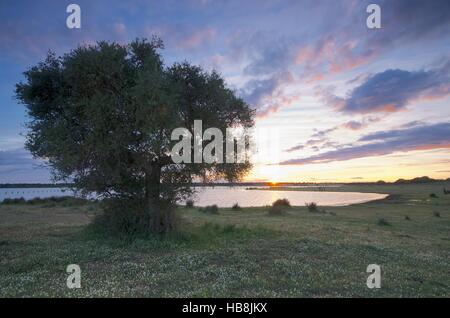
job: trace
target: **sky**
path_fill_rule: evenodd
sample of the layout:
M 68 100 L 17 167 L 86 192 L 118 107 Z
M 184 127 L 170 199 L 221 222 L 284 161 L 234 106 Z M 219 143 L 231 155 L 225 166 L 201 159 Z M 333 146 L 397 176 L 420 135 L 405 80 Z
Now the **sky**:
M 221 73 L 229 86 L 256 111 L 255 135 L 259 152 L 253 169 L 245 181 L 342 182 L 390 181 L 426 175 L 435 178 L 450 178 L 450 0 L 370 0 L 256 0 L 196 0 L 156 1 L 70 0 L 8 1 L 0 0 L 0 183 L 29 182 L 49 182 L 51 177 L 43 161 L 33 158 L 24 148 L 27 119 L 25 109 L 14 97 L 15 84 L 24 80 L 23 72 L 43 59 L 49 50 L 61 55 L 80 45 L 93 44 L 100 39 L 124 44 L 136 38 L 160 36 L 166 45 L 162 55 L 167 65 L 184 60 Z M 81 29 L 69 29 L 66 25 L 66 7 L 73 2 L 81 7 Z M 381 7 L 381 28 L 368 29 L 366 8 L 372 2 Z

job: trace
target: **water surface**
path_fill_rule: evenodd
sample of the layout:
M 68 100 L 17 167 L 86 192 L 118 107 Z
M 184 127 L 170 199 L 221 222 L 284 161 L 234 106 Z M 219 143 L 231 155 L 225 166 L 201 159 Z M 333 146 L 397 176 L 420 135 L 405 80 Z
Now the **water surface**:
M 366 202 L 385 198 L 387 194 L 348 192 L 300 191 L 266 190 L 246 190 L 246 187 L 240 186 L 230 187 L 220 186 L 214 187 L 197 187 L 195 196 L 194 197 L 195 205 L 200 206 L 204 206 L 216 204 L 220 207 L 232 207 L 236 202 L 242 207 L 253 207 L 271 205 L 275 200 L 285 198 L 289 200 L 292 206 L 302 206 L 306 203 L 314 202 L 321 206 L 341 206 Z M 43 198 L 54 196 L 74 196 L 75 194 L 72 190 L 63 188 L 6 188 L 0 190 L 0 201 L 6 198 L 18 198 L 22 197 L 28 200 L 36 197 Z
M 197 188 L 197 193 L 193 200 L 197 206 L 204 206 L 216 204 L 220 207 L 230 207 L 237 203 L 242 207 L 253 207 L 271 205 L 275 200 L 284 198 L 288 199 L 293 206 L 303 206 L 307 203 L 314 202 L 321 206 L 342 206 L 366 202 L 386 198 L 387 194 L 370 193 L 348 192 L 303 191 L 263 190 L 248 190 L 244 187 L 219 187 L 207 187 Z

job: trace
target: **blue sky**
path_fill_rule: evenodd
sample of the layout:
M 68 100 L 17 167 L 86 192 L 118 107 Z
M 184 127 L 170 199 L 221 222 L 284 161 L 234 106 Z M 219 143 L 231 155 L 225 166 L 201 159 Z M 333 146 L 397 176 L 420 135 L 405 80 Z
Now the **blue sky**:
M 161 36 L 167 46 L 162 53 L 167 65 L 186 59 L 209 70 L 216 69 L 222 73 L 230 86 L 257 110 L 256 128 L 269 133 L 258 140 L 260 151 L 276 155 L 258 162 L 247 180 L 282 181 L 341 181 L 407 178 L 422 175 L 444 178 L 450 178 L 450 1 L 442 0 L 421 1 L 415 0 L 365 1 L 348 0 L 326 1 L 277 0 L 243 1 L 194 0 L 186 1 L 18 1 L 0 2 L 0 182 L 47 182 L 50 174 L 23 149 L 26 118 L 24 108 L 14 100 L 14 84 L 23 79 L 22 72 L 43 59 L 48 50 L 62 54 L 79 45 L 105 40 L 125 43 L 137 37 Z M 66 5 L 75 3 L 81 6 L 81 29 L 67 29 L 66 24 Z M 382 29 L 367 29 L 366 24 L 368 3 L 378 3 L 381 8 Z

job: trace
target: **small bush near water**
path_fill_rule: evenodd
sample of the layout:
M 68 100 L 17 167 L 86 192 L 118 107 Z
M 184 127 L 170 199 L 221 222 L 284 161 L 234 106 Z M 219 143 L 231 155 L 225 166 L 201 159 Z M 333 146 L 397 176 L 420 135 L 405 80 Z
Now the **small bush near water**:
M 151 230 L 151 224 L 152 220 L 149 212 L 148 212 L 143 200 L 127 199 L 106 199 L 102 201 L 103 213 L 95 217 L 94 223 L 98 228 L 112 234 L 119 233 L 134 236 L 132 235 L 150 234 Z M 173 230 L 177 227 L 178 223 L 173 205 L 169 203 L 161 203 L 160 209 L 163 216 L 161 222 L 168 224 L 167 231 Z
M 218 207 L 215 203 L 214 205 L 207 206 L 203 208 L 199 208 L 199 211 L 202 212 L 210 214 L 218 214 Z
M 284 211 L 282 206 L 278 205 L 273 205 L 269 208 L 268 212 L 270 216 L 279 216 L 284 214 Z
M 186 208 L 193 208 L 194 206 L 194 201 L 192 200 L 187 200 L 186 203 Z
M 22 196 L 21 198 L 17 198 L 11 199 L 13 198 L 7 198 L 2 201 L 2 204 L 8 205 L 13 204 L 25 204 L 26 202 L 26 201 Z
M 236 203 L 232 206 L 232 210 L 234 211 L 238 211 L 242 210 L 240 206 L 239 207 L 238 203 Z
M 22 197 L 13 199 L 7 198 L 2 201 L 2 204 L 26 204 L 33 205 L 54 203 L 54 204 L 58 203 L 69 206 L 75 205 L 79 205 L 84 204 L 90 201 L 85 199 L 76 197 L 66 196 L 52 196 L 54 197 L 43 198 L 39 198 L 39 197 L 27 200 Z
M 307 208 L 309 212 L 319 212 L 319 210 L 317 204 L 314 202 L 310 202 L 312 203 L 305 203 L 305 205 Z
M 268 211 L 269 215 L 273 216 L 277 216 L 282 215 L 285 213 L 285 208 L 289 208 L 291 207 L 290 202 L 286 199 L 278 199 L 272 203 L 272 206 L 270 206 Z
M 272 204 L 273 208 L 274 206 L 287 207 L 291 207 L 290 202 L 286 199 L 279 199 L 275 201 Z

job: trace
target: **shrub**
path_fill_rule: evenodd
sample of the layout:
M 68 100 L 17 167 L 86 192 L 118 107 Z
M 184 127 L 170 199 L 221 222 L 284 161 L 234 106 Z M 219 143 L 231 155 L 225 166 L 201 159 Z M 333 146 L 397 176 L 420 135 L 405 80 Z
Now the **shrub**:
M 26 200 L 22 197 L 20 198 L 7 198 L 2 201 L 2 204 L 8 205 L 11 204 L 25 204 L 26 202 Z
M 284 214 L 284 211 L 282 206 L 278 205 L 273 205 L 269 208 L 268 212 L 270 216 L 279 216 Z
M 148 234 L 151 232 L 151 227 L 152 223 L 151 216 L 148 212 L 143 200 L 133 199 L 123 199 L 105 199 L 102 203 L 103 213 L 95 217 L 94 224 L 107 232 L 114 233 L 120 233 L 129 235 Z M 173 230 L 177 224 L 174 206 L 170 203 L 162 202 L 160 206 L 161 212 L 164 217 L 164 221 L 172 226 L 166 230 Z
M 279 199 L 275 201 L 272 204 L 273 207 L 277 206 L 284 207 L 291 207 L 290 202 L 286 199 Z
M 312 203 L 305 203 L 305 205 L 307 208 L 309 212 L 319 212 L 319 210 L 317 204 L 314 202 L 310 202 Z
M 441 217 L 440 213 L 436 211 L 432 213 L 434 214 L 433 215 L 436 217 Z
M 26 201 L 23 197 L 19 198 L 9 199 L 11 198 L 4 199 L 2 203 L 5 204 L 27 204 L 31 205 L 44 204 L 52 204 L 52 206 L 57 203 L 61 203 L 65 206 L 80 205 L 85 204 L 92 201 L 81 198 L 74 197 L 68 196 L 52 196 L 54 197 L 42 198 L 37 197 L 27 200 Z
M 229 225 L 225 225 L 223 228 L 223 232 L 226 233 L 230 233 L 234 231 L 235 231 L 236 228 L 234 224 L 227 224 Z
M 215 203 L 214 205 L 207 206 L 203 208 L 199 208 L 199 211 L 202 212 L 210 214 L 218 214 L 218 207 Z
M 383 218 L 379 218 L 377 224 L 381 226 L 389 226 L 391 225 L 387 220 Z
M 409 216 L 405 216 L 405 218 L 404 216 L 405 220 L 410 221 L 411 220 Z
M 187 200 L 186 203 L 186 208 L 193 208 L 194 206 L 194 201 L 192 200 Z
M 242 210 L 240 206 L 239 207 L 238 203 L 236 203 L 232 206 L 232 210 L 237 211 L 238 211 Z
M 430 196 L 430 198 L 437 198 L 437 195 L 434 193 L 432 193 L 428 196 Z

